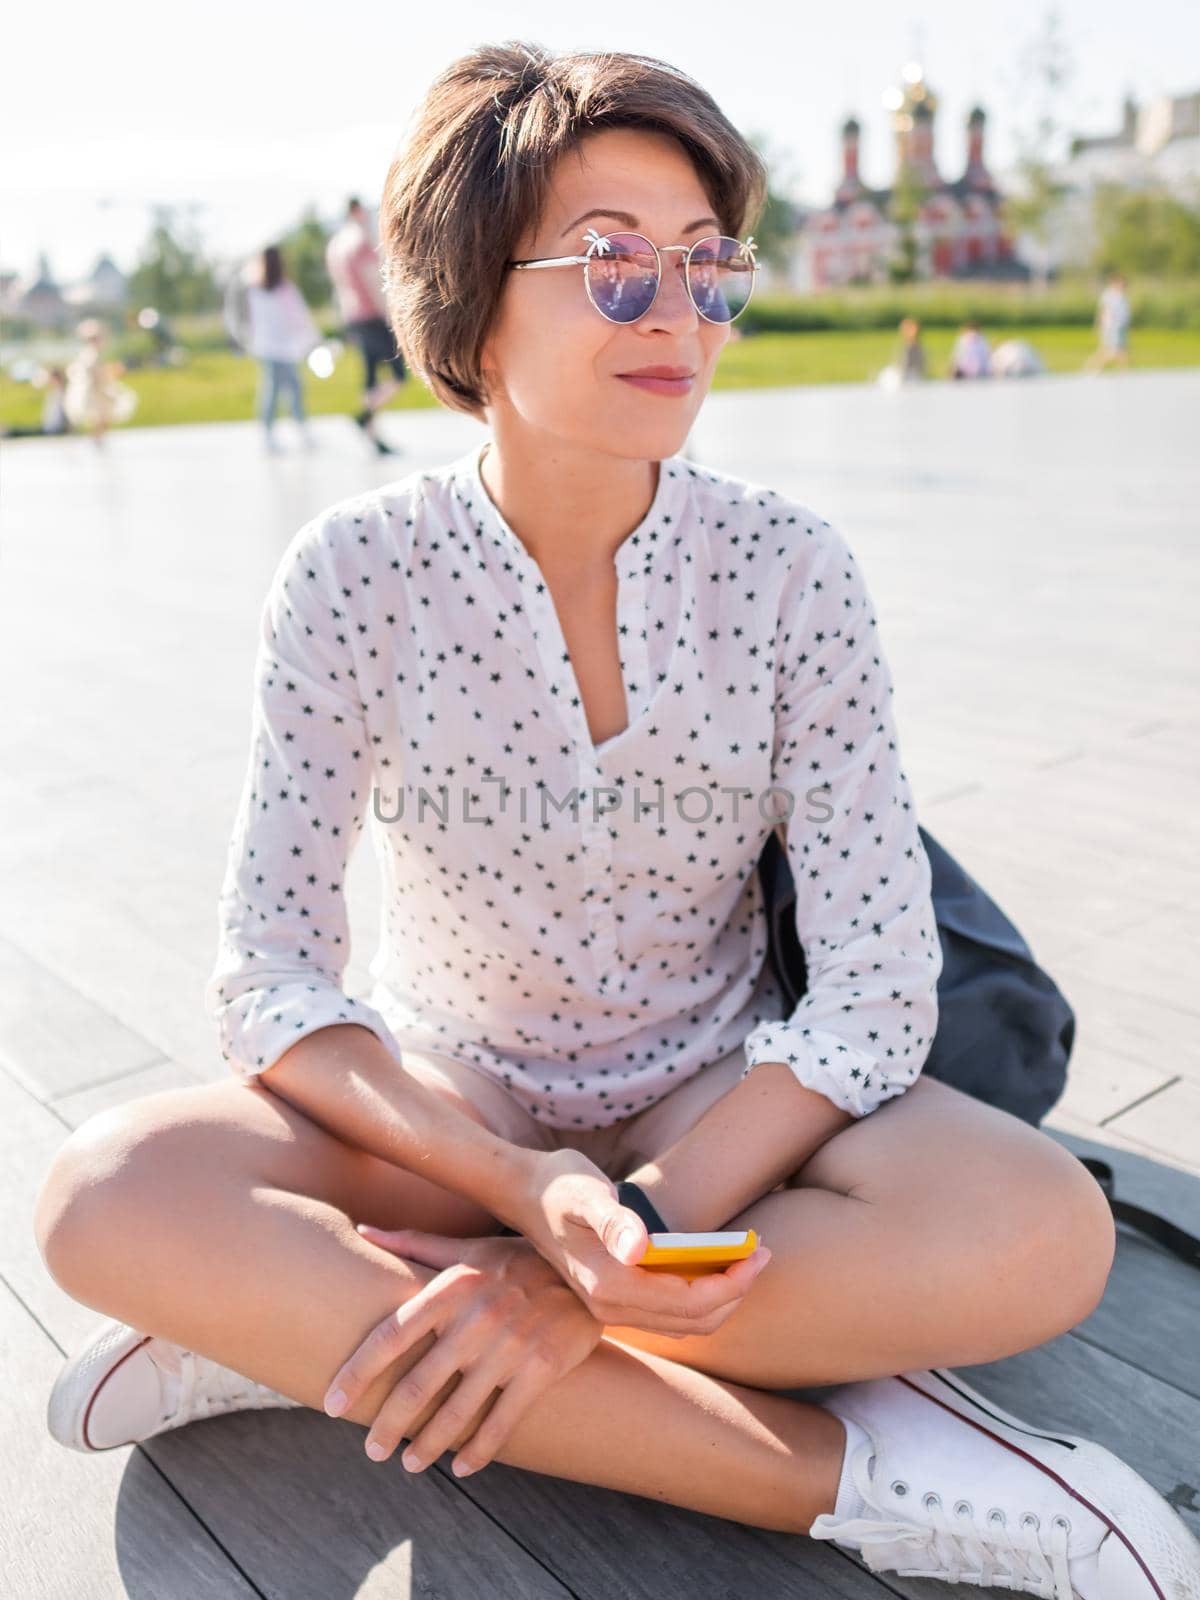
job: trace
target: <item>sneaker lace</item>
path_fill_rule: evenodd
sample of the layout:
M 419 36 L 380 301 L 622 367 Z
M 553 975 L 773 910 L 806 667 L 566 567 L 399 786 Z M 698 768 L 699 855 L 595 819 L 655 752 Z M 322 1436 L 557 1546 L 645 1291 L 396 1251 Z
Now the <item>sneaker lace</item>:
M 1048 1530 L 1041 1530 L 1039 1517 L 1030 1510 L 1019 1518 L 1020 1533 L 1014 1539 L 1003 1510 L 993 1507 L 984 1523 L 968 1501 L 957 1502 L 953 1519 L 946 1514 L 939 1495 L 932 1491 L 921 1497 L 928 1524 L 897 1517 L 878 1500 L 866 1469 L 872 1446 L 863 1443 L 851 1462 L 852 1476 L 863 1501 L 880 1512 L 879 1518 L 862 1517 L 838 1522 L 827 1514 L 815 1519 L 822 1537 L 853 1541 L 862 1552 L 869 1570 L 1021 1590 L 1052 1600 L 1073 1600 L 1074 1594 L 1068 1568 L 1069 1518 L 1056 1513 Z
M 295 1404 L 243 1375 L 189 1350 L 182 1350 L 180 1361 L 179 1411 L 190 1418 L 201 1419 L 233 1409 L 263 1408 L 282 1403 Z

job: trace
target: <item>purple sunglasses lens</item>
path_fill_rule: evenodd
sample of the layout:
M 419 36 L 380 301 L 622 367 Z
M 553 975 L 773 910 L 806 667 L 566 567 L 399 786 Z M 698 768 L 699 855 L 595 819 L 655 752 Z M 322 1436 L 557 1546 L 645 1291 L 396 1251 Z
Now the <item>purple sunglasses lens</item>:
M 602 236 L 602 245 L 594 245 L 585 270 L 589 294 L 598 311 L 614 322 L 627 323 L 639 319 L 653 303 L 658 287 L 658 260 L 648 241 L 637 233 L 614 233 Z M 700 240 L 694 249 L 687 275 L 690 294 L 701 316 L 714 323 L 731 322 L 747 304 L 754 284 L 753 264 L 739 241 L 723 235 Z M 675 260 L 674 253 L 665 260 Z
M 727 236 L 719 236 L 700 241 L 692 254 L 688 270 L 688 279 L 691 296 L 699 311 L 707 320 L 720 323 L 731 321 L 746 307 L 753 289 L 754 271 L 752 259 L 739 241 Z
M 603 315 L 616 322 L 630 322 L 641 316 L 653 302 L 658 287 L 658 262 L 654 251 L 648 247 L 648 241 L 638 235 L 617 233 L 604 236 L 606 248 L 595 248 L 585 269 L 591 298 Z

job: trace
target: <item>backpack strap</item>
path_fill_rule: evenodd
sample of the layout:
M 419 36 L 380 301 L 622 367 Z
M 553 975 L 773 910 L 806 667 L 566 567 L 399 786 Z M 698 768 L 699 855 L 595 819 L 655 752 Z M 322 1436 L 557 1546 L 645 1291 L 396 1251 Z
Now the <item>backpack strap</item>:
M 1077 1157 L 1096 1179 L 1109 1201 L 1114 1218 L 1139 1230 L 1191 1265 L 1200 1267 L 1200 1239 L 1156 1213 L 1116 1197 L 1114 1193 L 1114 1175 L 1110 1164 L 1096 1157 L 1080 1156 Z

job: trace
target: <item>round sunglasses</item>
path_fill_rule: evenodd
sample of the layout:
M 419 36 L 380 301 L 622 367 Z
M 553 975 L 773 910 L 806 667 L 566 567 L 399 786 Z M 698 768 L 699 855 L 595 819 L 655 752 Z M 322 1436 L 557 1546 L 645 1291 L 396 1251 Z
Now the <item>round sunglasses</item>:
M 655 246 L 649 239 L 635 232 L 619 232 L 601 235 L 591 227 L 583 235 L 588 247 L 584 255 L 509 261 L 506 265 L 517 270 L 582 265 L 587 296 L 595 309 L 613 323 L 632 323 L 652 307 L 662 280 L 662 255 L 669 251 L 684 252 L 683 273 L 689 297 L 700 316 L 711 323 L 730 323 L 743 312 L 751 297 L 757 265 L 753 235 L 742 242 L 728 236 L 709 236 L 690 245 Z

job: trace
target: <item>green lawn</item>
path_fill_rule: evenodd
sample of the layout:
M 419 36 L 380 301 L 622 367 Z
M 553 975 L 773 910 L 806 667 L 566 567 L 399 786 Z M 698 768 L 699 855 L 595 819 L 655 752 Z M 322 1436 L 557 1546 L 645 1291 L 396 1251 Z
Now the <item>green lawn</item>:
M 759 333 L 732 341 L 724 352 L 714 386 L 717 390 L 871 381 L 896 352 L 896 335 L 890 330 Z M 136 368 L 123 379 L 138 392 L 140 404 L 131 425 L 142 426 L 253 418 L 257 368 L 250 359 L 224 350 L 190 353 L 186 364 L 177 368 Z M 362 366 L 357 352 L 346 349 L 329 379 L 320 380 L 304 369 L 305 404 L 311 415 L 354 412 L 361 394 Z M 1144 368 L 1200 365 L 1200 330 L 1134 329 L 1131 338 L 1131 365 Z M 1027 338 L 1053 372 L 1078 372 L 1096 342 L 1089 327 L 1044 327 L 1007 329 L 1004 336 Z M 0 424 L 29 426 L 39 421 L 42 392 L 0 374 Z M 932 376 L 944 376 L 956 332 L 953 328 L 923 329 L 922 338 Z M 422 384 L 412 379 L 387 409 L 428 408 L 437 404 Z

